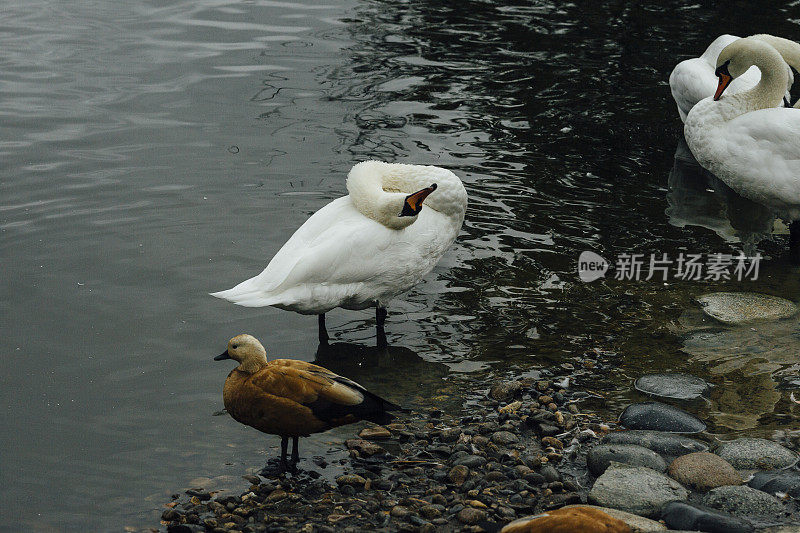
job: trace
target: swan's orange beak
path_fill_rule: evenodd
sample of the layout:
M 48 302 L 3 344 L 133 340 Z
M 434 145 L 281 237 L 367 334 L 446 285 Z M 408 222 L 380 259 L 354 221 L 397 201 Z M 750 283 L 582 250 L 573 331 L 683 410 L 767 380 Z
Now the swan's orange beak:
M 433 192 L 437 189 L 437 185 L 435 183 L 428 187 L 420 190 L 406 197 L 402 210 L 399 216 L 416 216 L 421 210 L 423 201 Z
M 713 100 L 717 101 L 728 86 L 732 82 L 733 78 L 728 71 L 728 61 L 716 69 L 715 74 L 719 79 L 718 86 L 714 95 Z

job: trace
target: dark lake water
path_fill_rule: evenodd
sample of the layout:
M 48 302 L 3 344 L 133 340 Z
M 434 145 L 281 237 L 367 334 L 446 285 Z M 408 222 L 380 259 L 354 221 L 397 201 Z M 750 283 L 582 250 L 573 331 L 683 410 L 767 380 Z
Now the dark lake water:
M 596 388 L 608 391 L 608 401 L 592 407 L 612 419 L 634 398 L 632 380 L 650 370 L 691 372 L 719 385 L 701 412 L 715 436 L 768 435 L 798 427 L 787 397 L 799 384 L 800 325 L 794 321 L 741 329 L 700 330 L 695 296 L 714 290 L 750 290 L 800 300 L 799 272 L 785 261 L 786 235 L 770 236 L 772 217 L 729 192 L 686 160 L 681 125 L 666 82 L 676 61 L 699 54 L 719 33 L 799 35 L 799 2 L 685 3 L 681 2 L 345 1 L 338 2 L 105 0 L 52 2 L 11 0 L 0 11 L 0 309 L 1 531 L 115 530 L 155 525 L 171 493 L 200 483 L 245 488 L 239 475 L 260 468 L 278 442 L 214 413 L 222 409 L 221 388 L 231 365 L 210 361 L 234 334 L 248 332 L 260 337 L 270 355 L 313 361 L 317 356 L 316 319 L 272 309 L 244 309 L 206 295 L 256 274 L 309 214 L 345 192 L 344 176 L 354 163 L 367 158 L 445 166 L 462 176 L 471 199 L 458 242 L 425 281 L 389 306 L 387 354 L 368 347 L 374 345 L 373 312 L 333 311 L 327 320 L 336 345 L 317 359 L 412 406 L 441 405 L 457 411 L 460 384 L 533 373 L 598 347 L 618 369 Z M 738 282 L 578 280 L 577 254 L 588 249 L 612 260 L 621 253 L 736 253 L 745 248 L 765 255 L 758 280 Z M 309 438 L 301 448 L 305 455 L 342 456 L 329 445 L 354 431 L 347 428 Z

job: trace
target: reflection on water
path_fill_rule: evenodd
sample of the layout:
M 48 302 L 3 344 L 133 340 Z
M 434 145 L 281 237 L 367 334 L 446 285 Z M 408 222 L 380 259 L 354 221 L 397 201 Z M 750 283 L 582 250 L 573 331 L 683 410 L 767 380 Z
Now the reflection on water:
M 745 255 L 752 256 L 756 253 L 756 244 L 771 235 L 775 218 L 774 213 L 766 207 L 741 197 L 720 180 L 699 165 L 689 150 L 685 140 L 681 138 L 676 149 L 673 166 L 668 178 L 669 190 L 667 197 L 668 206 L 665 212 L 669 218 L 670 224 L 680 228 L 691 225 L 709 229 L 728 242 L 742 242 Z
M 577 256 L 586 249 L 611 258 L 620 253 L 732 253 L 738 245 L 727 236 L 760 233 L 760 223 L 715 232 L 667 221 L 667 179 L 682 128 L 665 82 L 672 65 L 704 48 L 711 37 L 725 32 L 749 35 L 754 25 L 781 35 L 798 34 L 791 5 L 752 3 L 721 11 L 674 1 L 626 3 L 574 2 L 345 0 L 341 2 L 204 0 L 45 2 L 15 0 L 4 4 L 0 37 L 0 158 L 0 242 L 5 283 L 1 285 L 0 385 L 3 462 L 0 472 L 0 499 L 8 504 L 4 526 L 17 530 L 109 530 L 156 523 L 171 492 L 199 477 L 240 476 L 275 454 L 276 440 L 213 413 L 222 408 L 221 388 L 229 368 L 210 360 L 234 334 L 247 332 L 261 338 L 270 356 L 319 361 L 358 380 L 397 392 L 392 398 L 416 408 L 458 397 L 453 385 L 473 376 L 480 382 L 560 364 L 597 347 L 614 354 L 614 369 L 598 387 L 610 391 L 605 413 L 612 420 L 631 397 L 631 380 L 646 371 L 682 371 L 710 377 L 702 358 L 686 356 L 681 338 L 667 328 L 700 293 L 723 288 L 709 282 L 579 282 L 575 272 Z M 333 311 L 327 317 L 336 357 L 318 353 L 315 319 L 273 309 L 246 309 L 213 299 L 206 294 L 257 273 L 308 215 L 345 191 L 344 177 L 353 163 L 366 158 L 444 165 L 462 176 L 471 198 L 464 229 L 453 248 L 421 285 L 390 304 L 386 353 L 351 345 L 375 346 L 373 312 Z M 767 260 L 758 281 L 723 286 L 800 298 L 799 276 L 781 260 Z M 347 427 L 307 439 L 303 453 L 347 455 L 334 445 L 355 431 Z M 774 416 L 758 419 L 764 432 L 786 427 L 786 402 L 777 402 Z M 783 256 L 784 242 L 759 241 L 764 256 Z M 726 217 L 739 208 L 725 202 Z
M 724 325 L 709 318 L 696 307 L 683 313 L 679 320 L 679 331 L 683 344 L 682 350 L 695 362 L 703 365 L 714 379 L 719 380 L 720 385 L 712 390 L 710 415 L 719 431 L 753 429 L 763 425 L 762 417 L 771 417 L 776 410 L 776 405 L 783 395 L 778 389 L 778 382 L 797 376 L 800 371 L 800 359 L 798 355 L 798 343 L 800 339 L 800 321 L 797 317 L 775 321 L 749 323 L 745 325 Z

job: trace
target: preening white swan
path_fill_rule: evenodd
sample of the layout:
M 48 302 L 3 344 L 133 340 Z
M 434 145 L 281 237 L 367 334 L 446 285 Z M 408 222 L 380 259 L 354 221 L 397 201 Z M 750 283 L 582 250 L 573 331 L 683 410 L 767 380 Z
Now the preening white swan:
M 229 289 L 211 295 L 248 307 L 272 306 L 305 314 L 319 314 L 320 342 L 327 342 L 323 313 L 337 307 L 356 310 L 375 306 L 379 332 L 382 328 L 388 302 L 420 281 L 437 263 L 455 239 L 463 223 L 467 202 L 467 194 L 460 179 L 450 171 L 440 167 L 367 161 L 354 165 L 347 178 L 348 195 L 334 200 L 312 215 L 290 238 L 260 274 Z
M 779 216 L 790 221 L 790 251 L 793 262 L 800 262 L 800 193 L 800 109 L 775 107 L 781 102 L 787 82 L 787 74 L 784 61 L 775 48 L 753 37 L 735 41 L 724 48 L 717 59 L 716 74 L 719 78 L 718 87 L 713 98 L 706 98 L 694 106 L 687 116 L 684 131 L 687 144 L 700 165 L 714 174 L 740 195 L 775 210 Z M 743 74 L 754 64 L 761 72 L 761 80 L 753 89 L 739 93 L 722 95 L 733 80 Z
M 716 66 L 716 61 L 722 49 L 740 38 L 734 35 L 724 34 L 715 39 L 700 57 L 688 59 L 678 63 L 670 75 L 669 82 L 672 95 L 676 103 L 682 122 L 686 121 L 687 114 L 696 103 L 705 98 L 713 95 L 717 85 L 717 78 L 714 73 Z M 792 49 L 792 45 L 798 46 L 794 42 L 764 34 L 752 36 L 762 40 L 775 47 L 783 55 L 786 62 L 796 68 L 800 67 L 800 61 L 793 63 L 791 60 L 796 51 Z M 752 67 L 732 82 L 727 92 L 731 94 L 752 88 L 757 84 L 760 78 L 760 73 L 756 67 Z M 788 108 L 789 96 L 788 88 L 792 86 L 793 78 L 791 70 L 787 69 L 789 77 L 787 84 L 786 99 L 785 104 Z

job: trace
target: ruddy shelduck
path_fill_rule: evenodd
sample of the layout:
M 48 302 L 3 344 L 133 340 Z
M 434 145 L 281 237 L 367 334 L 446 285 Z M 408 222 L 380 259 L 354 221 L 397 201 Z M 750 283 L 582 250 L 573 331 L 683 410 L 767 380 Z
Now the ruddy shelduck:
M 399 410 L 400 407 L 373 394 L 357 383 L 319 366 L 303 361 L 288 359 L 267 360 L 266 350 L 256 338 L 244 333 L 230 339 L 226 351 L 213 359 L 219 361 L 231 358 L 240 364 L 228 374 L 223 391 L 225 409 L 235 420 L 265 433 L 281 436 L 281 468 L 288 467 L 286 459 L 289 438 L 293 438 L 292 467 L 299 461 L 298 446 L 299 437 L 321 432 L 339 426 L 365 420 L 381 424 L 391 421 L 395 417 L 387 411 Z

